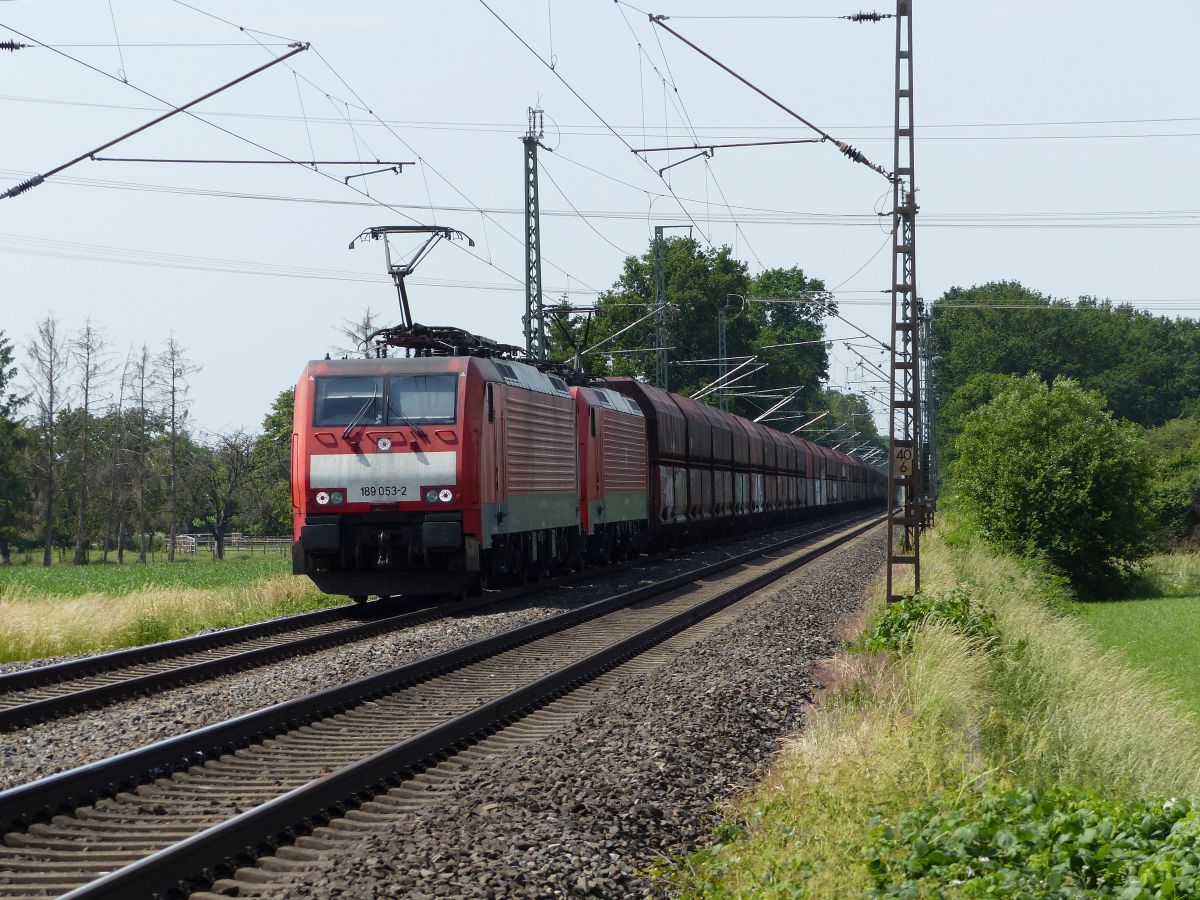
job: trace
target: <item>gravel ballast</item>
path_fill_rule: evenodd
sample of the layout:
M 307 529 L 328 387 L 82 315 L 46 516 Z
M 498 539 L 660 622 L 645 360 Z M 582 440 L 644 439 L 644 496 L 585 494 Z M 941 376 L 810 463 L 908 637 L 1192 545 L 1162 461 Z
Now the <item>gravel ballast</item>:
M 839 628 L 861 605 L 863 594 L 885 558 L 882 526 L 812 562 L 760 594 L 731 621 L 658 668 L 635 677 L 602 697 L 566 728 L 505 758 L 487 760 L 438 792 L 436 804 L 400 815 L 354 847 L 286 885 L 261 889 L 256 895 L 271 898 L 522 896 L 590 895 L 610 897 L 664 893 L 665 886 L 645 874 L 654 863 L 692 850 L 708 841 L 717 817 L 713 807 L 750 784 L 759 775 L 783 736 L 802 727 L 804 711 L 818 688 L 811 664 L 840 650 Z
M 577 585 L 553 588 L 490 612 L 443 620 L 168 691 L 0 735 L 0 789 L 11 787 L 158 741 L 276 703 L 366 676 L 626 590 L 665 578 L 820 525 L 818 521 L 787 530 L 749 536 L 715 548 L 686 551 L 671 558 L 604 575 Z

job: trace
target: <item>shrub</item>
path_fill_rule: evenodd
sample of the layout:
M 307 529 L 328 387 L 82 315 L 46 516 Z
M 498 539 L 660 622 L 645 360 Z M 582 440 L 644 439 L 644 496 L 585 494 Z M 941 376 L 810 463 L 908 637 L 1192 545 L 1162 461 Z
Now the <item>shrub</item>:
M 1059 786 L 1046 792 L 1027 790 L 991 791 L 935 795 L 893 820 L 881 815 L 872 820 L 864 851 L 875 882 L 867 897 L 908 897 L 937 895 L 952 885 L 957 896 L 1108 897 L 1136 900 L 1195 896 L 1200 890 L 1200 812 L 1186 800 L 1152 800 L 1122 803 Z
M 938 595 L 920 594 L 887 606 L 871 628 L 854 647 L 869 652 L 905 652 L 911 649 L 914 632 L 925 623 L 943 622 L 969 636 L 987 639 L 994 633 L 994 617 L 973 601 L 969 591 L 958 586 Z
M 1070 379 L 1058 379 L 1051 387 L 1032 374 L 1013 383 L 1009 388 L 966 418 L 956 446 L 958 454 L 953 467 L 954 482 L 975 528 L 987 539 L 1009 552 L 1045 558 L 1076 582 L 1096 582 L 1112 576 L 1149 553 L 1156 534 L 1151 495 L 1153 464 L 1136 425 L 1115 422 L 1098 393 L 1085 391 Z

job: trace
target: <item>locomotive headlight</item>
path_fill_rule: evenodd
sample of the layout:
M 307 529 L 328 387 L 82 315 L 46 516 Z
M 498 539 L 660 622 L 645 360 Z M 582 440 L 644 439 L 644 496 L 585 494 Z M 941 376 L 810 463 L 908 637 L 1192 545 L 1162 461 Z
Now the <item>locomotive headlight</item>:
M 318 491 L 315 496 L 315 500 L 318 505 L 327 505 L 330 501 L 330 496 L 328 492 L 324 491 Z
M 426 489 L 424 496 L 425 503 L 436 503 L 439 499 L 439 492 L 436 488 Z
M 445 489 L 442 489 L 438 494 L 437 498 L 440 502 L 447 503 L 453 499 L 453 492 L 449 488 Z
M 342 505 L 345 499 L 343 492 L 339 491 L 334 491 L 329 494 L 329 502 L 333 505 Z
M 390 450 L 392 446 L 392 438 L 385 436 L 377 438 L 376 444 L 379 451 L 386 452 Z

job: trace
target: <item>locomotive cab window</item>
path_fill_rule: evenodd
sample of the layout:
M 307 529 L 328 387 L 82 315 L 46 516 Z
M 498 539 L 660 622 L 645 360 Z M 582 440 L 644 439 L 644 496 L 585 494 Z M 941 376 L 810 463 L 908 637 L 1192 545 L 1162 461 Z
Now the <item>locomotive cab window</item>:
M 335 376 L 316 379 L 314 414 L 314 426 L 347 425 L 351 423 L 371 425 L 381 424 L 383 411 L 383 392 L 380 379 L 368 376 Z
M 401 375 L 388 378 L 387 395 L 387 424 L 451 424 L 455 423 L 458 378 L 452 374 L 433 374 L 429 375 Z

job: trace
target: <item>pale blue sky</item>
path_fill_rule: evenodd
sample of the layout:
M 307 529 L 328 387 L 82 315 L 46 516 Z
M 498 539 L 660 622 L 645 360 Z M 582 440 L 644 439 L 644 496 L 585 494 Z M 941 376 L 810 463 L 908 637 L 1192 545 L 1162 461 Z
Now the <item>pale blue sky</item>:
M 1191 250 L 1200 202 L 1192 175 L 1200 115 L 1194 96 L 1200 6 L 1182 3 L 916 1 L 920 292 L 931 300 L 949 287 L 1012 277 L 1058 297 L 1092 293 L 1178 316 L 1200 308 Z M 410 291 L 417 320 L 455 324 L 518 343 L 522 303 L 521 145 L 527 107 L 540 101 L 547 113 L 545 169 L 603 238 L 573 214 L 554 183 L 542 179 L 544 277 L 549 297 L 568 289 L 579 303 L 613 283 L 625 252 L 643 251 L 653 224 L 688 222 L 662 183 L 475 0 L 434 3 L 199 2 L 195 5 L 238 24 L 312 42 L 314 49 L 252 80 L 196 108 L 199 116 L 293 159 L 423 159 L 427 165 L 350 182 L 416 218 L 459 227 L 476 239 L 475 256 L 443 245 L 425 261 Z M 73 329 L 91 314 L 121 355 L 130 344 L 160 345 L 172 329 L 203 370 L 193 378 L 194 416 L 204 428 L 256 427 L 272 397 L 334 341 L 333 324 L 370 306 L 391 312 L 396 305 L 378 244 L 346 249 L 364 227 L 408 221 L 341 183 L 347 169 L 318 174 L 287 166 L 212 167 L 86 162 L 20 197 L 0 201 L 0 328 L 21 343 L 48 309 Z M 694 160 L 668 172 L 671 187 L 712 242 L 732 244 L 753 269 L 795 264 L 843 289 L 843 313 L 854 323 L 884 338 L 889 258 L 874 211 L 891 202 L 883 177 L 844 161 L 831 145 L 719 151 L 709 165 Z M 681 108 L 703 141 L 803 137 L 797 124 L 645 20 L 645 14 L 610 0 L 488 1 L 632 145 L 691 142 Z M 824 19 L 690 19 L 683 16 L 728 13 L 728 2 L 638 2 L 639 9 L 675 15 L 670 24 L 806 116 L 890 167 L 893 27 Z M 70 0 L 0 2 L 0 21 L 172 102 L 188 100 L 270 59 L 243 33 L 174 2 Z M 7 185 L 59 164 L 153 117 L 162 107 L 136 91 L 40 48 L 0 54 L 0 183 Z M 270 158 L 259 149 L 182 115 L 109 151 L 114 156 Z M 859 11 L 857 3 L 746 1 L 740 13 L 823 16 Z M 834 383 L 858 379 L 841 347 L 835 354 Z M 239 43 L 245 47 L 137 47 L 197 42 Z M 354 91 L 390 129 L 355 107 Z M 679 89 L 665 91 L 652 63 Z M 245 199 L 249 193 L 307 201 Z M 834 322 L 831 337 L 853 333 Z

